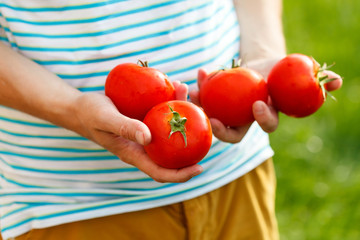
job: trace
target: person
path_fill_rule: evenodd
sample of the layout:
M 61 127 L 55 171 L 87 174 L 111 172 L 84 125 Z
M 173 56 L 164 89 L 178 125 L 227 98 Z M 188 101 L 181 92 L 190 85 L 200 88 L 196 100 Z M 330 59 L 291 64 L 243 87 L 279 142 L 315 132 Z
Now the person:
M 286 54 L 281 21 L 281 0 L 256 0 L 146 1 L 9 1 L 3 0 L 0 4 L 0 181 L 1 235 L 3 239 L 200 239 L 279 239 L 274 207 L 276 182 L 272 159 L 273 152 L 269 144 L 267 133 L 274 131 L 278 124 L 277 111 L 268 103 L 259 101 L 254 104 L 253 110 L 256 121 L 250 126 L 229 129 L 216 119 L 211 119 L 214 136 L 212 146 L 207 156 L 198 164 L 181 169 L 165 169 L 154 164 L 145 153 L 143 146 L 151 142 L 151 133 L 144 123 L 121 115 L 104 93 L 105 77 L 113 67 L 122 62 L 135 62 L 140 59 L 149 61 L 150 66 L 165 72 L 173 81 L 178 99 L 186 99 L 189 90 L 192 101 L 198 102 L 197 78 L 201 84 L 207 72 L 230 64 L 231 59 L 241 57 L 247 66 L 256 70 L 266 76 L 273 64 Z M 330 91 L 341 87 L 341 79 L 329 84 Z

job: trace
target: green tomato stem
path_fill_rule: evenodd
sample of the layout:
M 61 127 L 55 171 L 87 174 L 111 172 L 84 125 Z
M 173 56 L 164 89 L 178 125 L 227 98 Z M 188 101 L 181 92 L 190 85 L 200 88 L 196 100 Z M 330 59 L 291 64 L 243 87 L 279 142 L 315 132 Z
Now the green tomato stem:
M 182 135 L 184 139 L 185 144 L 185 148 L 187 145 L 187 141 L 185 124 L 187 120 L 187 118 L 185 117 L 181 117 L 179 113 L 173 110 L 170 105 L 168 105 L 173 116 L 169 122 L 169 123 L 171 127 L 171 131 L 168 138 L 170 138 L 172 134 L 176 132 L 180 132 Z
M 138 65 L 140 63 L 142 67 L 148 67 L 148 61 L 143 61 L 139 59 L 137 63 Z
M 240 58 L 237 62 L 235 59 L 232 59 L 232 68 L 236 68 L 240 67 L 241 61 L 241 60 Z
M 326 99 L 326 95 L 329 95 L 332 99 L 336 101 L 336 99 L 330 92 L 326 90 L 325 85 L 325 84 L 335 80 L 338 78 L 329 78 L 329 76 L 327 75 L 320 76 L 319 74 L 325 71 L 326 70 L 330 69 L 336 63 L 330 64 L 332 65 L 327 65 L 325 62 L 319 69 L 317 73 L 316 72 L 316 76 L 318 80 L 319 84 L 323 94 L 324 102 Z

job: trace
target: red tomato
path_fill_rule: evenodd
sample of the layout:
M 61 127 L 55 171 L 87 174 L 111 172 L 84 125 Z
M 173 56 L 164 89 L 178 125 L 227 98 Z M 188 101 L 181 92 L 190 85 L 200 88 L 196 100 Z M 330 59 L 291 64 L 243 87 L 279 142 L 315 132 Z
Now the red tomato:
M 157 104 L 165 101 L 174 100 L 175 98 L 175 89 L 165 74 L 156 69 L 148 67 L 146 62 L 144 63 L 140 62 L 144 65 L 142 66 L 132 63 L 125 63 L 117 65 L 113 70 L 111 70 L 107 77 L 105 85 L 105 94 L 110 98 L 121 113 L 131 118 L 142 120 L 150 109 Z
M 145 150 L 149 156 L 154 162 L 163 167 L 176 169 L 181 168 L 195 164 L 205 157 L 210 148 L 212 140 L 212 132 L 209 120 L 204 112 L 197 106 L 189 102 L 176 100 L 161 103 L 152 108 L 147 114 L 143 122 L 149 127 L 152 137 L 151 143 L 145 146 Z
M 323 72 L 326 68 L 326 64 L 322 67 L 311 57 L 301 54 L 290 54 L 281 60 L 274 66 L 269 74 L 267 82 L 270 97 L 275 108 L 287 115 L 294 117 L 304 117 L 312 114 L 320 108 L 326 99 L 326 91 L 324 87 L 324 84 L 332 80 L 325 74 Z
M 266 84 L 263 77 L 258 73 L 251 69 L 235 66 L 233 63 L 233 68 L 225 70 L 221 70 L 211 73 L 203 82 L 200 87 L 200 101 L 201 105 L 208 116 L 220 120 L 224 125 L 232 127 L 244 126 L 254 121 L 252 106 L 255 101 L 259 100 L 267 102 L 268 98 L 268 94 Z

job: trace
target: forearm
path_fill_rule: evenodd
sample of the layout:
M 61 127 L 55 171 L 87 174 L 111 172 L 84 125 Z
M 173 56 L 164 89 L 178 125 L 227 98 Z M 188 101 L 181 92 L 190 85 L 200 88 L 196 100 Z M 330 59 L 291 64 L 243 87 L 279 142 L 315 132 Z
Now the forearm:
M 77 130 L 76 121 L 72 121 L 69 116 L 73 116 L 73 104 L 76 99 L 81 93 L 81 92 L 67 84 L 55 75 L 41 66 L 19 54 L 3 44 L 0 43 L 0 51 L 1 55 L 0 64 L 0 104 L 16 109 L 51 122 L 57 125 L 73 130 Z
M 143 122 L 123 116 L 116 108 L 109 98 L 102 94 L 91 93 L 83 94 L 76 89 L 68 85 L 55 75 L 39 65 L 29 60 L 0 43 L 0 104 L 11 107 L 49 121 L 55 124 L 66 128 L 76 132 L 100 145 L 117 156 L 123 161 L 138 168 L 155 180 L 161 182 L 183 182 L 188 180 L 194 176 L 199 174 L 202 170 L 201 165 L 194 165 L 180 169 L 168 169 L 160 167 L 149 158 L 142 145 L 150 144 L 151 138 L 151 132 Z
M 241 45 L 240 47 L 241 57 L 244 61 L 248 61 L 263 58 L 267 58 L 280 57 L 286 54 L 286 49 L 282 25 L 282 0 L 234 0 L 237 14 L 239 20 L 241 35 Z

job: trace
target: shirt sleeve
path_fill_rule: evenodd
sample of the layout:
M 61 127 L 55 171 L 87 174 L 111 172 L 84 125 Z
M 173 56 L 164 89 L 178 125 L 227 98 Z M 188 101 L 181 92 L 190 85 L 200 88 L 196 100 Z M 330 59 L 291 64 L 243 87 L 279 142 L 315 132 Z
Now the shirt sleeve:
M 10 46 L 11 45 L 6 33 L 6 27 L 4 26 L 5 20 L 1 12 L 1 9 L 0 11 L 0 41 Z

